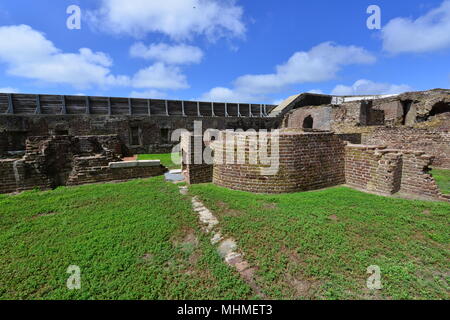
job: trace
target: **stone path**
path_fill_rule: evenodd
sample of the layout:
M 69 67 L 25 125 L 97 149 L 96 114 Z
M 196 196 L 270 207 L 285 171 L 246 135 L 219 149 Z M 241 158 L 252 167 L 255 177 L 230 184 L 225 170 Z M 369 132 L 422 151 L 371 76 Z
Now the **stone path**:
M 213 245 L 217 245 L 217 249 L 219 254 L 227 264 L 235 268 L 246 282 L 254 291 L 258 295 L 263 299 L 265 296 L 260 288 L 256 283 L 254 278 L 255 268 L 250 266 L 250 264 L 243 258 L 243 254 L 239 253 L 236 241 L 232 238 L 228 238 L 224 239 L 220 230 L 218 220 L 209 209 L 205 207 L 203 203 L 195 196 L 191 199 L 194 211 L 198 213 L 200 222 L 201 222 L 203 231 L 212 236 L 210 240 Z M 188 188 L 184 186 L 179 187 L 181 194 L 188 195 Z

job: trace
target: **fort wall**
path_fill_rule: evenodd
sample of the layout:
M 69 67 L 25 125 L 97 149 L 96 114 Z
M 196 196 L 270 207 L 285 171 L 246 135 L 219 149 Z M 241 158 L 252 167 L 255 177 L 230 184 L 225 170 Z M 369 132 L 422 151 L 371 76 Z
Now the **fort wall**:
M 450 169 L 450 131 L 445 129 L 396 127 L 379 127 L 370 132 L 362 134 L 362 144 L 381 145 L 385 145 L 390 148 L 420 150 L 425 152 L 430 155 L 435 156 L 432 164 L 434 167 Z
M 7 193 L 18 192 L 38 188 L 44 190 L 54 188 L 58 186 L 74 185 L 112 181 L 121 181 L 138 178 L 145 178 L 163 174 L 167 169 L 158 163 L 143 161 L 124 162 L 121 160 L 122 154 L 122 144 L 118 136 L 113 135 L 105 136 L 83 136 L 79 137 L 69 136 L 55 136 L 31 137 L 27 139 L 25 155 L 21 158 L 11 159 L 0 159 L 0 170 L 1 176 L 0 193 Z
M 169 152 L 177 142 L 171 142 L 171 135 L 174 130 L 181 129 L 193 130 L 194 121 L 202 121 L 203 130 L 210 128 L 223 130 L 228 129 L 269 129 L 276 128 L 281 124 L 279 119 L 267 116 L 274 106 L 269 105 L 230 103 L 202 102 L 167 100 L 72 96 L 10 94 L 0 94 L 0 155 L 13 151 L 24 150 L 26 138 L 34 136 L 59 135 L 71 135 L 75 136 L 92 135 L 104 135 L 117 134 L 132 153 L 164 153 Z

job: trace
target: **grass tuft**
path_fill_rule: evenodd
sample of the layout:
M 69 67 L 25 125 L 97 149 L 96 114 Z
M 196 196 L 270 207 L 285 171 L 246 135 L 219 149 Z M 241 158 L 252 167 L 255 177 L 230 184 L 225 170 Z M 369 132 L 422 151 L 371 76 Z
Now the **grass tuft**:
M 433 169 L 431 172 L 434 178 L 442 193 L 446 194 L 450 194 L 450 170 L 440 169 Z
M 162 165 L 163 165 L 170 169 L 174 169 L 182 167 L 178 164 L 175 164 L 172 159 L 172 154 L 168 153 L 169 154 L 142 154 L 138 155 L 138 160 L 160 160 Z M 179 155 L 177 154 L 173 154 L 174 155 L 175 159 L 179 159 Z

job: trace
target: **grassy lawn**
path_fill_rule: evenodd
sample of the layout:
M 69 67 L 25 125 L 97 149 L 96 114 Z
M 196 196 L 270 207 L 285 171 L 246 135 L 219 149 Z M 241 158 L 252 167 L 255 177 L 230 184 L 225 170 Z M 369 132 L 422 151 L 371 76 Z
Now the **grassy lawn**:
M 192 211 L 190 198 L 179 194 L 178 186 L 164 181 L 161 177 L 123 183 L 91 185 L 71 188 L 62 187 L 48 192 L 31 191 L 15 196 L 0 195 L 0 299 L 252 299 L 256 296 L 237 273 L 223 262 L 205 234 L 200 230 L 196 214 Z M 225 236 L 234 236 L 249 263 L 257 268 L 257 283 L 267 298 L 278 299 L 449 299 L 449 222 L 450 204 L 379 197 L 342 187 L 313 192 L 279 195 L 258 195 L 226 189 L 209 184 L 189 186 L 190 193 L 198 195 L 220 220 L 220 226 Z M 383 290 L 373 292 L 366 288 L 366 270 L 371 264 L 381 267 Z M 68 290 L 65 283 L 70 275 L 65 272 L 71 264 L 81 268 L 81 290 Z
M 433 169 L 432 172 L 431 172 L 442 193 L 446 194 L 450 194 L 450 170 L 438 169 Z
M 138 160 L 160 160 L 162 165 L 166 166 L 167 168 L 172 169 L 180 168 L 180 165 L 178 165 L 173 162 L 171 156 L 173 155 L 170 153 L 166 154 L 142 154 L 138 155 Z M 179 154 L 176 154 L 177 159 L 179 158 Z
M 0 299 L 221 299 L 241 299 L 252 298 L 251 290 L 234 271 L 224 264 L 209 240 L 198 227 L 197 216 L 192 210 L 189 198 L 180 194 L 176 185 L 164 182 L 161 177 L 116 184 L 90 185 L 72 188 L 60 188 L 47 192 L 32 191 L 15 196 L 0 195 Z M 81 267 L 81 290 L 67 290 L 66 283 L 69 276 L 66 272 L 70 264 Z
M 258 268 L 256 281 L 268 298 L 292 299 L 449 299 L 449 284 L 450 280 L 449 265 L 449 224 L 450 204 L 389 198 L 367 194 L 344 187 L 339 187 L 313 192 L 279 195 L 259 195 L 225 189 L 211 184 L 190 186 L 190 192 L 199 196 L 218 217 L 225 235 L 233 236 L 244 253 L 247 261 Z M 372 265 L 378 265 L 381 270 L 382 290 L 372 291 L 366 288 L 367 268 Z

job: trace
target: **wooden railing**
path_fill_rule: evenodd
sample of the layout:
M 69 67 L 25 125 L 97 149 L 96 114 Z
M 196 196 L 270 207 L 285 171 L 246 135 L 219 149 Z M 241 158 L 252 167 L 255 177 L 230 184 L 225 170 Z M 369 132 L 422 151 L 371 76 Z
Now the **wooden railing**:
M 207 102 L 193 101 L 128 98 L 104 97 L 80 96 L 41 95 L 25 94 L 0 94 L 0 114 L 19 115 L 112 115 L 149 116 L 170 116 L 203 117 L 266 117 L 275 106 L 262 104 L 232 103 Z

